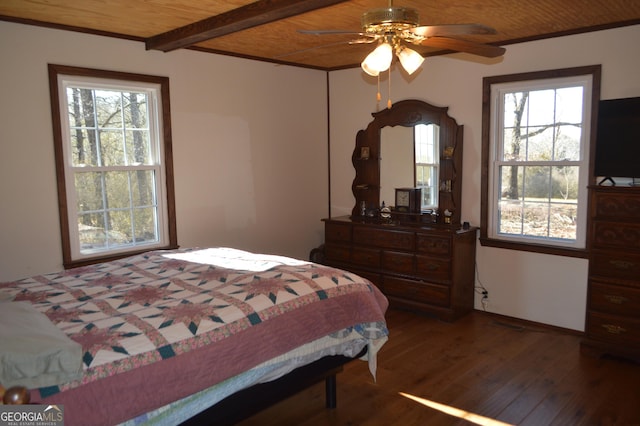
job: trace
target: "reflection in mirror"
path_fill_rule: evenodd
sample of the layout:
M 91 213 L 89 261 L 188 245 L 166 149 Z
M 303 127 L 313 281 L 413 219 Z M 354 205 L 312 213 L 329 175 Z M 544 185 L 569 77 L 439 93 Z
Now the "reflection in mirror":
M 382 128 L 380 139 L 380 200 L 389 205 L 393 205 L 395 201 L 395 188 L 422 187 L 422 210 L 438 208 L 439 166 L 439 126 L 431 124 L 419 124 L 414 127 L 405 127 L 399 126 Z
M 412 166 L 414 163 L 414 144 L 413 127 L 408 127 L 396 126 L 394 127 L 385 127 L 381 129 L 380 144 L 380 200 L 385 202 L 389 207 L 395 204 L 395 188 L 415 187 L 415 170 Z
M 429 209 L 434 209 L 438 207 L 439 171 L 439 126 L 432 123 L 428 124 L 419 124 L 414 127 L 415 141 L 415 149 L 416 187 L 422 187 L 422 210 Z

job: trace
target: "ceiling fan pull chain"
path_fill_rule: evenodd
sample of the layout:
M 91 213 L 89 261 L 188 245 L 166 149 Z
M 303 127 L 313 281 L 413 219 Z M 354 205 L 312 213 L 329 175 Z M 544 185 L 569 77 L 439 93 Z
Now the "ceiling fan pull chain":
M 378 104 L 381 100 L 380 85 L 380 76 L 378 72 L 377 79 L 377 97 L 376 97 Z
M 387 108 L 389 108 L 390 109 L 392 105 L 391 98 L 391 67 L 389 67 L 388 74 L 389 72 L 388 79 L 388 97 Z

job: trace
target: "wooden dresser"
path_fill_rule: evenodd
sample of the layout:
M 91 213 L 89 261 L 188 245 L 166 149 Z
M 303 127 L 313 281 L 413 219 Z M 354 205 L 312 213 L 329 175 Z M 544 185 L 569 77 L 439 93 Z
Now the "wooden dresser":
M 456 230 L 449 227 L 431 227 L 414 224 L 391 224 L 370 222 L 363 219 L 346 217 L 325 219 L 325 234 L 324 263 L 356 273 L 374 282 L 385 294 L 393 305 L 413 309 L 432 314 L 445 321 L 452 321 L 471 311 L 474 305 L 474 285 L 476 229 Z
M 640 187 L 609 187 L 595 186 L 589 188 L 590 198 L 590 216 L 589 233 L 590 249 L 588 295 L 586 326 L 586 337 L 582 345 L 583 351 L 597 355 L 609 354 L 631 358 L 640 359 Z

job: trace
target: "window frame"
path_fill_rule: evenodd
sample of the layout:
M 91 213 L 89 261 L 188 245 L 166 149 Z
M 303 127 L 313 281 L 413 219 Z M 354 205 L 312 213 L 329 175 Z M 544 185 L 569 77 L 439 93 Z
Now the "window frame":
M 437 209 L 440 185 L 439 176 L 440 176 L 439 147 L 439 126 L 433 123 L 419 123 L 414 126 L 413 132 L 414 140 L 414 186 L 422 188 L 421 206 L 421 210 L 430 209 Z M 421 168 L 430 168 L 430 174 L 431 186 L 419 185 L 418 178 L 421 174 L 417 171 Z M 431 147 L 430 151 L 428 156 L 432 159 L 432 163 L 426 162 L 420 162 L 419 159 L 422 146 Z M 430 139 L 429 143 L 422 144 L 420 141 L 423 135 L 429 135 L 425 138 Z M 427 194 L 424 188 L 430 188 L 431 192 Z
M 169 78 L 165 77 L 60 65 L 48 64 L 50 93 L 58 199 L 59 216 L 64 268 L 70 268 L 112 260 L 156 249 L 170 249 L 178 247 L 177 240 L 171 123 L 169 88 Z M 161 240 L 155 244 L 114 249 L 90 254 L 81 254 L 79 250 L 79 238 L 77 230 L 71 228 L 70 214 L 74 214 L 75 210 L 69 206 L 76 198 L 74 183 L 67 183 L 67 151 L 62 113 L 62 103 L 67 97 L 61 90 L 65 79 L 81 79 L 89 81 L 106 81 L 105 87 L 110 86 L 122 90 L 132 86 L 156 86 L 158 94 L 156 107 L 158 119 L 157 132 L 159 139 L 158 155 L 163 173 L 159 176 L 162 194 L 158 194 L 158 205 L 162 212 L 159 216 L 159 227 L 165 229 L 160 231 Z
M 574 77 L 589 76 L 591 80 L 591 99 L 583 100 L 590 108 L 590 116 L 583 121 L 585 125 L 585 131 L 589 131 L 587 145 L 588 153 L 584 163 L 588 168 L 587 173 L 580 176 L 586 177 L 586 181 L 579 183 L 586 187 L 595 183 L 595 178 L 592 173 L 593 169 L 598 105 L 600 98 L 601 65 L 588 66 L 487 77 L 483 79 L 482 123 L 481 200 L 480 244 L 485 246 L 581 258 L 587 258 L 587 227 L 588 197 L 581 198 L 579 207 L 584 213 L 581 220 L 578 224 L 578 232 L 584 234 L 584 247 L 570 247 L 562 243 L 540 242 L 537 237 L 525 242 L 526 238 L 512 239 L 495 238 L 490 235 L 490 222 L 497 219 L 491 215 L 498 212 L 493 207 L 492 191 L 496 184 L 495 180 L 491 175 L 493 157 L 492 153 L 497 142 L 495 139 L 497 119 L 494 115 L 494 109 L 492 93 L 495 87 L 510 84 L 522 83 L 522 87 L 529 86 L 541 81 Z

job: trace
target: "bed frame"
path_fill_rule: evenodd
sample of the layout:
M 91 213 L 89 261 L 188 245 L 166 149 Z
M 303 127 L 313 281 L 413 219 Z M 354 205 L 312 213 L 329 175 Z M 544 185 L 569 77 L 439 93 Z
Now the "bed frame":
M 326 409 L 334 409 L 337 405 L 337 384 L 336 375 L 343 370 L 344 365 L 365 355 L 367 351 L 366 346 L 356 357 L 352 358 L 344 356 L 327 356 L 307 365 L 299 367 L 288 374 L 274 381 L 258 384 L 233 394 L 215 405 L 184 422 L 182 426 L 196 426 L 204 424 L 231 425 L 248 418 L 269 407 L 303 390 L 324 380 L 325 384 Z M 247 401 L 252 401 L 248 405 Z

